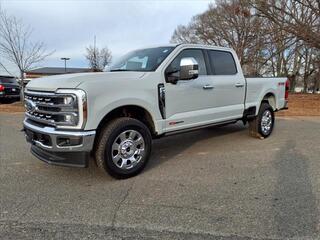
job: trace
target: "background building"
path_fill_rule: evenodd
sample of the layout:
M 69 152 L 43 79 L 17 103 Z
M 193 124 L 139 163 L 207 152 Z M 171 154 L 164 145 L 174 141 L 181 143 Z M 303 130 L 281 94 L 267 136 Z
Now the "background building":
M 41 67 L 43 68 L 39 68 L 32 70 L 31 70 L 25 73 L 25 78 L 28 79 L 38 78 L 40 77 L 56 75 L 62 74 L 79 73 L 89 72 L 93 71 L 89 68 L 66 68 L 66 69 L 63 67 Z

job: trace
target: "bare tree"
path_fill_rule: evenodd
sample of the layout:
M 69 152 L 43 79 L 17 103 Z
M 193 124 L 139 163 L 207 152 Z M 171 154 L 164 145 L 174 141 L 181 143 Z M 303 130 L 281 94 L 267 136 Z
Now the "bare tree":
M 319 60 L 320 52 L 320 0 L 217 0 L 215 5 L 209 4 L 208 9 L 204 12 L 193 17 L 187 26 L 179 25 L 172 35 L 171 42 L 178 43 L 203 43 L 203 44 L 224 46 L 233 48 L 237 53 L 244 71 L 245 75 L 286 76 L 290 75 L 291 90 L 294 90 L 297 84 L 302 85 L 305 91 L 312 88 L 314 92 L 320 87 L 320 58 Z
M 95 72 L 102 71 L 105 67 L 107 65 L 111 62 L 112 56 L 111 51 L 106 47 L 99 49 L 98 47 L 94 46 L 90 46 L 86 48 L 87 53 L 86 54 L 86 59 L 88 60 L 90 68 Z
M 47 52 L 47 51 L 43 42 L 31 42 L 32 29 L 28 26 L 24 25 L 22 21 L 13 16 L 9 16 L 4 11 L 0 9 L 0 53 L 2 58 L 9 62 L 13 64 L 19 69 L 20 73 L 21 96 L 21 100 L 23 100 L 24 88 L 24 73 L 29 70 L 33 68 L 36 64 L 44 60 L 48 56 L 54 52 Z M 5 64 L 0 62 L 0 64 L 6 71 Z
M 320 49 L 320 0 L 254 0 L 250 2 L 259 12 L 259 14 L 279 26 L 282 25 L 285 31 L 294 35 L 300 40 L 302 40 L 310 46 L 315 48 Z
M 247 74 L 251 75 L 255 74 L 259 75 L 264 64 L 266 64 L 265 58 L 264 45 L 266 30 L 263 26 L 265 20 L 255 16 L 253 12 L 253 8 L 249 5 L 248 1 L 242 0 L 216 0 L 216 5 L 210 4 L 208 10 L 203 13 L 193 17 L 189 25 L 187 26 L 178 26 L 171 39 L 172 42 L 205 43 L 204 44 L 224 46 L 233 48 L 236 51 L 240 61 L 244 68 Z
M 195 30 L 194 26 L 190 25 L 186 26 L 182 25 L 179 25 L 175 30 L 170 41 L 170 42 L 175 43 L 203 43 L 202 39 L 200 39 L 195 31 Z

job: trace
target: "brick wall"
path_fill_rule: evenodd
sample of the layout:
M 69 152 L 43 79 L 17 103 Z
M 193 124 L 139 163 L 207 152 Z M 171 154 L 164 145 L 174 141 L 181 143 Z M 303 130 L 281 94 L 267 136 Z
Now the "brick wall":
M 287 116 L 320 116 L 320 94 L 290 94 L 289 97 L 289 110 L 285 110 L 278 113 L 277 112 L 278 115 Z

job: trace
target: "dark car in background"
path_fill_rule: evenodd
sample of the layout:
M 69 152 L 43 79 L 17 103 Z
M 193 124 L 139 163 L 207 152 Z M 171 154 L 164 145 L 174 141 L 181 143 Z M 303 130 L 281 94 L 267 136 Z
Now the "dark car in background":
M 2 102 L 5 100 L 10 99 L 15 100 L 19 100 L 20 96 L 20 87 L 16 80 L 16 78 L 11 76 L 0 76 L 0 102 Z

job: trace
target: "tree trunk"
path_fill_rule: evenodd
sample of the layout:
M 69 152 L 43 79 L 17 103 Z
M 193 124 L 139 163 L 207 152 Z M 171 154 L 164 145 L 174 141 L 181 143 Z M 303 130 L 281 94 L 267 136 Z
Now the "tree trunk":
M 293 74 L 293 75 L 288 76 L 288 77 L 290 84 L 290 90 L 291 92 L 295 92 L 296 82 L 296 75 Z
M 318 93 L 316 92 L 320 91 L 320 71 L 315 75 L 314 84 L 313 93 Z
M 306 93 L 308 92 L 308 81 L 307 83 L 308 80 L 306 74 L 304 74 L 303 81 L 303 92 Z
M 20 101 L 23 102 L 24 100 L 24 89 L 25 91 L 24 82 L 24 73 L 21 69 L 20 72 Z

